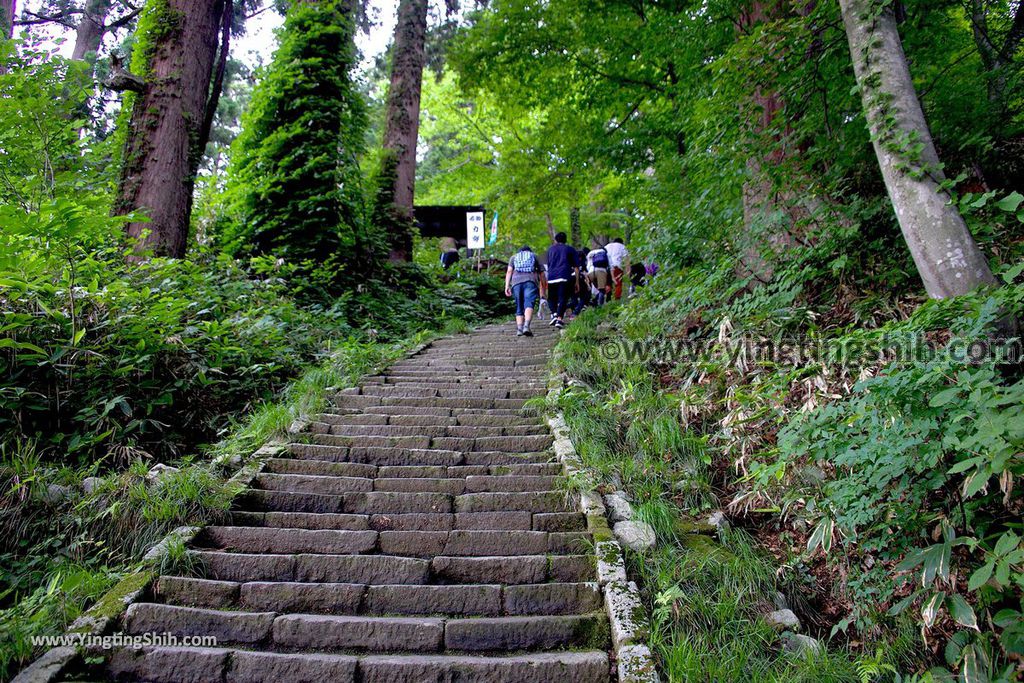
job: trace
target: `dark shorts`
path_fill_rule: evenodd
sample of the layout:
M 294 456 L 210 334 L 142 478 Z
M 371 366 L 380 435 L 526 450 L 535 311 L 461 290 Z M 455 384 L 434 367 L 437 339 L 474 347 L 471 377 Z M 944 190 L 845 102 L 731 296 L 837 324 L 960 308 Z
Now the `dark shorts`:
M 530 281 L 526 281 L 512 286 L 512 296 L 516 306 L 516 315 L 521 316 L 525 314 L 525 309 L 530 308 L 534 308 L 539 293 L 539 289 L 537 283 Z

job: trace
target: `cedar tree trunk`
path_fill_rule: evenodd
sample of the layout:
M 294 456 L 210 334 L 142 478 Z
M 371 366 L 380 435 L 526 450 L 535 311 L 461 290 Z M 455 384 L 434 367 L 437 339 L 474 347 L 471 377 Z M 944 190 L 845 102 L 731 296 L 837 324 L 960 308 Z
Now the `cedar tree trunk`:
M 393 176 L 393 200 L 395 213 L 408 222 L 395 221 L 389 235 L 390 257 L 392 261 L 408 261 L 412 253 L 412 234 L 406 227 L 411 222 L 413 208 L 422 75 L 426 57 L 425 51 L 426 22 L 428 5 L 427 0 L 400 0 L 393 47 L 391 79 L 387 102 L 384 149 L 394 155 L 396 164 Z
M 155 255 L 181 258 L 185 254 L 196 169 L 203 151 L 200 138 L 205 117 L 224 0 L 149 0 L 154 5 L 146 10 L 160 12 L 150 36 L 153 42 L 141 92 L 135 94 L 114 213 L 121 214 L 136 211 L 144 212 L 151 220 L 130 222 L 127 226 L 128 237 L 137 239 L 148 233 L 136 246 L 137 254 L 151 249 Z

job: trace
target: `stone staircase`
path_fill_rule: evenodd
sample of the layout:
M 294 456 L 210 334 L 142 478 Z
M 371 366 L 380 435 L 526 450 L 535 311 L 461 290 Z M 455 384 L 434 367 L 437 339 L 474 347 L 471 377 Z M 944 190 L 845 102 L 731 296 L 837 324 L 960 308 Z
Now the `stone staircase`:
M 207 527 L 191 542 L 183 575 L 159 577 L 146 601 L 130 605 L 123 622 L 125 632 L 217 637 L 215 647 L 166 646 L 118 649 L 106 661 L 104 675 L 112 679 L 174 683 L 216 681 L 359 681 L 365 683 L 410 681 L 609 682 L 609 629 L 595 572 L 595 558 L 577 498 L 560 486 L 561 467 L 553 457 L 549 428 L 520 410 L 527 399 L 545 394 L 547 352 L 557 339 L 553 329 L 537 327 L 535 338 L 518 338 L 509 324 L 442 340 L 333 399 L 333 407 L 312 422 L 301 443 L 291 443 L 285 455 L 268 460 L 251 487 L 239 497 L 227 525 Z

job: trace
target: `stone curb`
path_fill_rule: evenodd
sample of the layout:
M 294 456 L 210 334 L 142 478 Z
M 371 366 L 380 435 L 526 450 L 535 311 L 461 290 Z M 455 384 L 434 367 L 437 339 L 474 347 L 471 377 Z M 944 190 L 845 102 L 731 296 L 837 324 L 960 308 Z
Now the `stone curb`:
M 95 604 L 71 624 L 64 636 L 73 637 L 83 635 L 100 636 L 120 620 L 129 607 L 143 596 L 157 577 L 159 566 L 171 543 L 178 538 L 187 545 L 202 528 L 181 526 L 171 531 L 147 551 L 142 560 L 142 568 L 124 577 L 111 589 L 97 600 Z M 80 653 L 78 647 L 58 646 L 43 653 L 16 676 L 10 683 L 54 683 L 76 659 Z M 230 485 L 238 485 L 238 494 L 246 488 L 262 470 L 267 459 L 277 455 L 286 448 L 280 440 L 273 439 L 242 460 L 238 470 L 226 481 Z M 310 421 L 309 416 L 300 416 L 288 428 L 289 434 L 303 431 Z M 410 358 L 430 347 L 434 340 L 430 339 L 410 349 L 400 360 Z M 375 368 L 371 372 L 378 372 L 383 368 Z M 228 461 L 222 463 L 231 466 Z
M 617 678 L 620 683 L 660 683 L 652 653 L 644 643 L 649 632 L 647 615 L 641 601 L 637 584 L 628 580 L 622 551 L 609 526 L 606 507 L 600 495 L 589 487 L 580 493 L 579 506 L 587 521 L 587 529 L 595 541 L 598 581 L 601 586 L 606 610 L 610 624 L 614 651 L 617 664 Z M 581 483 L 585 481 L 585 469 L 572 443 L 564 415 L 559 411 L 549 415 L 548 423 L 554 436 L 553 448 L 567 476 Z M 553 399 L 565 383 L 565 374 L 553 374 L 549 381 L 548 399 Z

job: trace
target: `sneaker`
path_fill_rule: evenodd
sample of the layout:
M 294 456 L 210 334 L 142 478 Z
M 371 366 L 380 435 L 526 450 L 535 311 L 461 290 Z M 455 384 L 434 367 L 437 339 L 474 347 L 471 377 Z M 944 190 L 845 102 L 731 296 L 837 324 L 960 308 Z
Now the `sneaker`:
M 524 336 L 524 330 L 521 328 L 517 328 L 516 336 Z
M 559 319 L 555 317 L 552 317 L 548 324 L 550 326 L 555 325 L 558 323 Z
M 562 320 L 558 319 L 560 320 L 556 320 L 555 327 L 558 329 L 563 329 L 565 326 Z
M 525 328 L 522 332 L 522 336 L 532 337 L 534 336 L 532 331 L 528 328 Z

